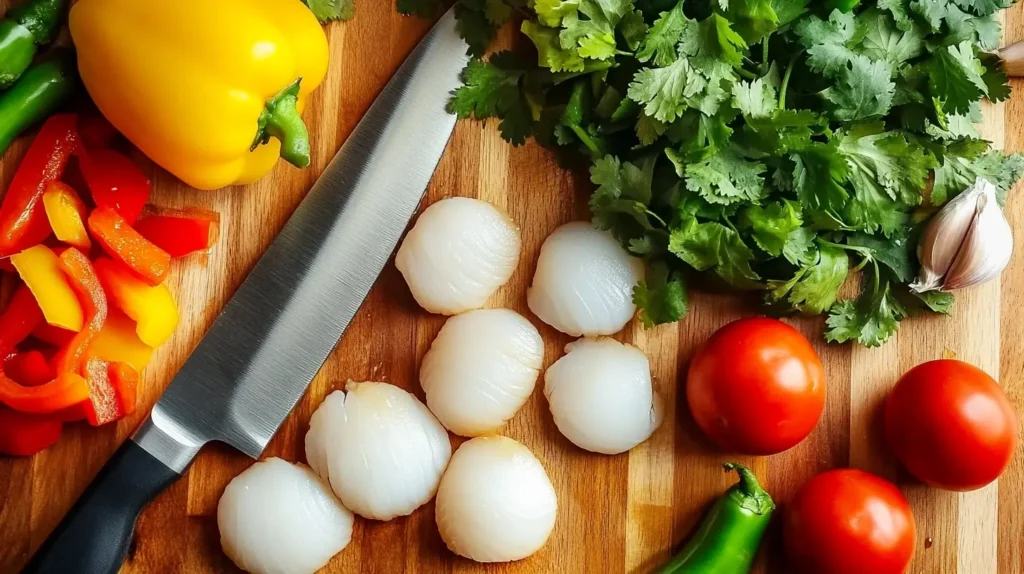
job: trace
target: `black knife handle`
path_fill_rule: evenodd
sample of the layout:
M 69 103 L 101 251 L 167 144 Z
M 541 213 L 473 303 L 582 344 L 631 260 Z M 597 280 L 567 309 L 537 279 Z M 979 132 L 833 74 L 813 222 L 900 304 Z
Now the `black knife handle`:
M 31 559 L 22 574 L 114 574 L 119 571 L 128 551 L 137 519 L 143 507 L 180 476 L 133 441 L 127 439 L 106 464 L 76 503 Z

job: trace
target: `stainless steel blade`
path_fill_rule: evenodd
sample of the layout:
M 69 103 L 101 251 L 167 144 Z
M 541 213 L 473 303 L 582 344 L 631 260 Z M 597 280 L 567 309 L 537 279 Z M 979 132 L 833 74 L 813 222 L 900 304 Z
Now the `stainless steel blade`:
M 444 110 L 451 91 L 459 85 L 459 73 L 467 62 L 466 45 L 457 34 L 451 10 L 432 29 L 391 80 L 231 300 L 164 393 L 133 440 L 171 468 L 183 472 L 203 444 L 220 440 L 256 458 L 303 394 L 353 318 L 391 254 L 422 197 L 453 130 L 455 118 Z

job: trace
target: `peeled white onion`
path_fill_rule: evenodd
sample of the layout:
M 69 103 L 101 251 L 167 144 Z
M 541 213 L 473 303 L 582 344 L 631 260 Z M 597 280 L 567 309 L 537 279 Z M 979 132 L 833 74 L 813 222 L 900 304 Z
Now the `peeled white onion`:
M 527 294 L 529 308 L 540 319 L 563 333 L 575 336 L 611 335 L 623 329 L 637 311 L 632 296 L 634 286 L 643 278 L 644 268 L 640 260 L 629 255 L 609 233 L 595 229 L 587 222 L 574 222 L 558 227 L 542 245 L 533 282 Z
M 543 361 L 544 343 L 538 331 L 527 319 L 509 309 L 482 309 L 468 312 L 448 319 L 425 356 L 420 371 L 420 383 L 425 392 L 427 405 L 443 425 L 452 432 L 465 436 L 477 436 L 495 432 L 522 407 L 534 389 Z
M 510 279 L 520 259 L 521 240 L 518 226 L 502 211 L 489 203 L 475 199 L 457 197 L 439 201 L 426 209 L 406 236 L 396 255 L 396 266 L 404 277 L 417 303 L 431 313 L 451 315 L 482 307 L 490 296 Z
M 384 520 L 409 514 L 432 498 L 451 455 L 451 446 L 447 432 L 422 403 L 411 394 L 393 385 L 374 382 L 359 383 L 350 381 L 346 386 L 347 393 L 338 390 L 329 395 L 311 417 L 310 428 L 305 438 L 306 454 L 311 467 L 330 485 L 346 507 L 362 517 Z
M 544 390 L 556 425 L 561 433 L 572 442 L 585 450 L 607 454 L 616 454 L 627 451 L 650 437 L 662 421 L 662 399 L 653 390 L 649 361 L 645 354 L 634 346 L 623 344 L 609 338 L 579 340 L 566 346 L 566 354 L 546 370 Z
M 354 518 L 315 473 L 304 465 L 295 465 L 277 458 L 271 458 L 254 465 L 233 479 L 226 488 L 218 504 L 217 520 L 224 552 L 240 569 L 257 574 L 312 574 L 321 568 L 336 554 L 346 547 L 351 538 Z
M 453 455 L 448 469 L 443 476 L 437 497 L 435 517 L 442 539 L 453 552 L 479 562 L 498 562 L 518 560 L 533 554 L 544 545 L 554 527 L 557 511 L 555 491 L 542 465 L 527 447 L 507 437 L 489 436 L 475 438 L 463 444 Z

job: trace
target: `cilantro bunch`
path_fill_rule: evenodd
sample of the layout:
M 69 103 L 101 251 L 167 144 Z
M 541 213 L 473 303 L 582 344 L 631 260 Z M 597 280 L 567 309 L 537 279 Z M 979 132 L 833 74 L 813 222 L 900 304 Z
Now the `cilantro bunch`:
M 1009 5 L 1009 0 L 882 0 L 862 2 L 849 12 L 828 9 L 831 3 L 785 0 L 459 0 L 456 15 L 474 54 L 482 55 L 497 26 L 521 13 L 522 49 L 475 58 L 464 71 L 464 85 L 454 93 L 449 108 L 461 117 L 497 118 L 503 137 L 517 146 L 531 137 L 556 150 L 566 165 L 588 166 L 595 187 L 590 204 L 596 226 L 611 231 L 627 250 L 647 261 L 647 277 L 633 292 L 645 325 L 677 321 L 687 313 L 687 283 L 704 289 L 758 292 L 773 313 L 827 314 L 827 340 L 878 346 L 896 331 L 901 320 L 918 312 L 948 313 L 954 300 L 950 293 L 913 294 L 908 288 L 918 267 L 915 250 L 921 227 L 938 207 L 983 175 L 1005 193 L 1024 171 L 1024 159 L 991 150 L 973 126 L 981 119 L 980 100 L 1001 101 L 1011 94 L 996 49 L 1001 33 L 995 14 Z M 855 271 L 863 271 L 859 297 L 839 299 L 840 289 Z

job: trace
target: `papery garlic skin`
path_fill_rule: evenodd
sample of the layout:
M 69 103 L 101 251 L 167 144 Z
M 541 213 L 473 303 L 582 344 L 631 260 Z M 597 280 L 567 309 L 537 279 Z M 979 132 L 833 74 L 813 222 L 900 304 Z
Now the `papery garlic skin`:
M 919 293 L 941 289 L 949 291 L 984 283 L 998 276 L 1009 262 L 1013 247 L 1012 231 L 998 204 L 995 186 L 986 179 L 978 178 L 974 185 L 947 203 L 930 221 L 918 244 L 918 255 L 921 265 L 918 280 L 910 285 L 912 291 Z

